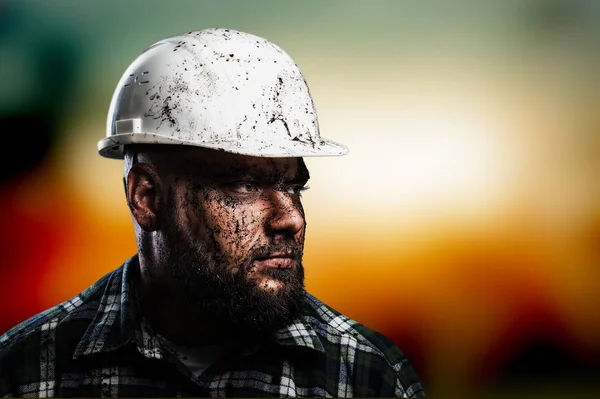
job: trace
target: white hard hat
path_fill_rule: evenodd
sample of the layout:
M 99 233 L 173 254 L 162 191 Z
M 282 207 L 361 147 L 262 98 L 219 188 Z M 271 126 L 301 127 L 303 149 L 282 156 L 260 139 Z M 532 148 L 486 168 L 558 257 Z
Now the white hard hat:
M 124 146 L 137 143 L 148 144 L 191 145 L 251 156 L 272 157 L 333 156 L 346 154 L 348 150 L 344 145 L 321 138 L 316 111 L 306 82 L 296 63 L 279 47 L 263 38 L 236 30 L 212 28 L 173 36 L 157 42 L 149 47 L 134 60 L 120 80 L 113 95 L 108 114 L 106 137 L 98 142 L 98 151 L 103 157 L 122 158 Z

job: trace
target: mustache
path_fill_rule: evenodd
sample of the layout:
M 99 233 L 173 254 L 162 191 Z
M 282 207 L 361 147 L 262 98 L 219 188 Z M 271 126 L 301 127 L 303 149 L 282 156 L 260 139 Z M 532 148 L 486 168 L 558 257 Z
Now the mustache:
M 282 256 L 289 257 L 297 261 L 301 261 L 303 254 L 303 245 L 295 242 L 284 242 L 280 243 L 270 243 L 266 245 L 256 247 L 251 250 L 247 259 L 251 262 L 262 259 L 268 258 L 274 254 L 278 254 Z

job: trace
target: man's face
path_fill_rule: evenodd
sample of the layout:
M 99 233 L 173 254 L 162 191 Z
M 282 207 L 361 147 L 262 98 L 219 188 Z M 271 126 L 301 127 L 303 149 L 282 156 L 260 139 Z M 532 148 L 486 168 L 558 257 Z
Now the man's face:
M 171 166 L 169 176 L 165 181 L 168 188 L 163 186 L 165 210 L 161 216 L 164 255 L 168 260 L 174 280 L 185 297 L 198 311 L 199 316 L 215 320 L 229 327 L 243 328 L 260 332 L 282 327 L 300 314 L 302 307 L 304 280 L 302 257 L 306 224 L 301 201 L 301 193 L 309 177 L 302 158 L 257 158 L 201 149 L 184 149 Z

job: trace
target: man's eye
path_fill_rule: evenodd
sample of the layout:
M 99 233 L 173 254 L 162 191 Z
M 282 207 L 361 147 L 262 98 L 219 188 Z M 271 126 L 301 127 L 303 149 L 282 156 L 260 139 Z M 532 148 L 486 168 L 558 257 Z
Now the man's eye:
M 235 191 L 242 193 L 254 193 L 259 191 L 259 187 L 258 187 L 257 183 L 256 183 L 252 181 L 244 181 L 237 183 L 234 187 Z
M 308 186 L 297 184 L 299 185 L 293 185 L 287 186 L 286 191 L 288 194 L 297 195 L 301 195 L 301 193 L 309 189 L 309 187 Z

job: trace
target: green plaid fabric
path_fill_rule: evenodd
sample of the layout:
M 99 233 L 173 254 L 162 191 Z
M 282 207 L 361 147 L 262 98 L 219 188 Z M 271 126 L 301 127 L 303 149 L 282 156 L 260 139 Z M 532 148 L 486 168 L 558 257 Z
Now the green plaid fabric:
M 224 358 L 197 378 L 177 359 L 161 347 L 161 341 L 143 321 L 134 293 L 135 280 L 132 276 L 139 266 L 136 255 L 78 295 L 19 324 L 0 337 L 0 396 L 7 397 L 218 397 L 229 396 L 248 397 L 267 396 L 290 397 L 423 397 L 424 393 L 418 377 L 405 356 L 389 339 L 342 315 L 306 292 L 306 310 L 303 318 L 280 330 L 256 348 Z

